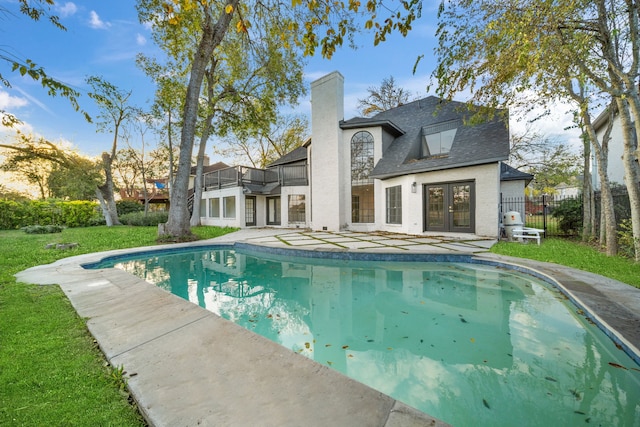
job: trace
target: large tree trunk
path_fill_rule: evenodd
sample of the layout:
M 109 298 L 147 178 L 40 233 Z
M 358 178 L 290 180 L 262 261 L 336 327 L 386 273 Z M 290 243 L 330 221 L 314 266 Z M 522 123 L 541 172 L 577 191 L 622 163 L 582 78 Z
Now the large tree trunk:
M 197 155 L 196 174 L 194 180 L 194 191 L 193 208 L 190 223 L 191 226 L 197 226 L 201 225 L 200 214 L 202 194 L 203 192 L 203 179 L 204 157 L 206 149 L 206 143 L 210 133 L 208 132 L 209 126 L 207 125 L 200 140 L 199 150 Z
M 97 199 L 99 200 L 99 203 L 107 226 L 109 227 L 114 225 L 106 203 L 102 193 L 100 189 L 96 187 L 95 191 Z
M 623 138 L 623 144 L 624 148 L 622 157 L 625 173 L 625 182 L 630 202 L 632 226 L 632 232 L 634 243 L 635 260 L 640 262 L 640 192 L 638 170 L 638 158 L 636 155 L 636 150 L 634 138 L 634 129 L 631 121 L 629 105 L 625 99 L 620 98 L 616 98 Z
M 581 116 L 596 156 L 597 169 L 600 182 L 601 198 L 601 217 L 605 221 L 601 221 L 600 246 L 605 245 L 607 255 L 612 256 L 617 255 L 617 224 L 615 216 L 614 205 L 607 172 L 608 158 L 608 142 L 612 128 L 613 112 L 612 104 L 609 106 L 610 120 L 607 128 L 600 144 L 599 142 L 588 111 L 585 104 L 582 104 L 581 112 Z
M 116 203 L 115 204 L 113 177 L 111 167 L 112 157 L 106 152 L 102 154 L 103 167 L 105 174 L 105 183 L 97 188 L 102 197 L 98 199 L 106 206 L 102 209 L 105 214 L 105 218 L 108 226 L 115 225 L 121 225 L 118 217 Z
M 583 144 L 584 150 L 583 163 L 583 218 L 582 241 L 589 241 L 595 236 L 595 216 L 594 193 L 592 183 L 592 176 L 589 169 L 591 154 L 590 143 L 588 138 L 583 133 Z
M 189 239 L 191 237 L 190 220 L 188 209 L 188 195 L 192 153 L 197 119 L 200 94 L 206 68 L 210 61 L 213 51 L 221 42 L 228 29 L 233 15 L 222 10 L 215 25 L 207 7 L 202 5 L 205 15 L 202 31 L 202 37 L 193 59 L 189 82 L 186 95 L 181 136 L 179 159 L 176 177 L 171 195 L 172 199 L 169 211 L 169 217 L 165 229 L 166 234 L 177 240 Z M 227 7 L 236 8 L 239 0 L 232 0 Z

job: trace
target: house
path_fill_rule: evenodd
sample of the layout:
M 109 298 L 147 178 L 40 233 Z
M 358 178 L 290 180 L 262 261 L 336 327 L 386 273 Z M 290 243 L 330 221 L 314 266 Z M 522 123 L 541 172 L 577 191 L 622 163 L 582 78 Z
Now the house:
M 526 186 L 533 180 L 534 175 L 520 171 L 504 163 L 500 163 L 501 170 L 500 174 L 501 178 L 501 192 L 500 215 L 501 219 L 503 213 L 516 211 L 520 213 L 521 218 L 526 218 L 526 213 L 532 213 L 532 209 L 538 210 L 536 207 L 530 205 L 524 198 Z
M 555 200 L 562 200 L 570 198 L 576 198 L 580 196 L 582 190 L 581 186 L 581 182 L 582 178 L 580 180 L 576 177 L 570 177 L 569 183 L 563 182 L 554 187 L 554 192 Z
M 608 146 L 607 169 L 607 175 L 610 183 L 614 184 L 626 185 L 625 174 L 625 168 L 622 160 L 624 151 L 623 136 L 622 128 L 617 108 L 614 107 L 614 113 L 612 127 Z M 602 139 L 609 123 L 609 110 L 606 109 L 592 122 L 599 142 L 602 144 Z M 600 178 L 597 169 L 597 159 L 594 152 L 591 159 L 592 187 L 598 191 L 600 188 Z M 634 129 L 634 137 L 635 147 L 637 148 L 638 144 Z
M 524 194 L 524 188 L 532 175 L 513 175 L 514 170 L 503 163 L 509 156 L 509 133 L 505 117 L 499 115 L 480 124 L 467 125 L 465 119 L 472 116 L 464 103 L 443 101 L 436 97 L 428 97 L 380 113 L 373 117 L 344 120 L 344 79 L 340 73 L 334 72 L 311 83 L 312 139 L 303 146 L 282 157 L 264 170 L 238 166 L 206 174 L 204 180 L 203 202 L 207 208 L 201 219 L 203 225 L 296 227 L 332 231 L 346 230 L 395 232 L 416 235 L 434 233 L 471 233 L 484 236 L 499 236 L 501 192 Z

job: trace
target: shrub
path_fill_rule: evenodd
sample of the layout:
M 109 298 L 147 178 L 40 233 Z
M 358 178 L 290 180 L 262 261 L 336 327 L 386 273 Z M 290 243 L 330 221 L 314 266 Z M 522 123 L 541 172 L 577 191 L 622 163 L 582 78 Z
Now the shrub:
M 119 217 L 132 213 L 144 211 L 144 206 L 140 203 L 136 201 L 132 200 L 121 200 L 116 202 L 116 207 L 117 213 Z
M 101 218 L 101 214 L 98 206 L 95 202 L 85 201 L 69 201 L 60 203 L 61 211 L 61 223 L 68 227 L 85 227 L 90 225 Z
M 25 204 L 24 202 L 18 202 L 10 200 L 0 200 L 0 229 L 11 230 L 17 229 L 27 224 L 23 219 L 26 215 Z
M 619 254 L 627 258 L 634 259 L 635 257 L 635 250 L 633 232 L 631 219 L 623 219 L 619 225 L 618 238 L 618 246 Z
M 136 226 L 157 226 L 158 224 L 167 222 L 168 218 L 168 212 L 148 212 L 145 216 L 144 212 L 136 212 L 123 215 L 119 217 L 121 223 L 125 225 Z
M 63 231 L 63 227 L 58 225 L 31 225 L 29 226 L 22 227 L 23 231 L 28 234 L 44 234 L 59 233 Z
M 71 227 L 85 227 L 101 222 L 101 215 L 97 203 L 88 201 L 63 201 L 57 200 L 39 201 L 26 201 L 20 202 L 0 200 L 0 229 L 17 229 L 34 224 L 43 225 L 57 225 Z
M 583 214 L 583 206 L 581 198 L 564 199 L 552 212 L 552 216 L 558 219 L 558 229 L 565 234 L 575 234 L 579 232 L 582 226 Z

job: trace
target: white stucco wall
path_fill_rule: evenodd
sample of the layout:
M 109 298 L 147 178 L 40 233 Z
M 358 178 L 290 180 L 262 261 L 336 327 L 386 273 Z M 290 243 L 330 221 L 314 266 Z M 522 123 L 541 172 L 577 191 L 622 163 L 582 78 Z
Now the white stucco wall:
M 281 218 L 281 227 L 286 228 L 307 228 L 310 223 L 311 212 L 310 211 L 310 192 L 308 186 L 289 186 L 281 188 L 281 201 L 282 205 Z M 305 223 L 289 221 L 288 203 L 289 195 L 305 195 Z
M 231 187 L 233 188 L 228 188 L 203 192 L 202 199 L 206 202 L 207 210 L 207 214 L 205 217 L 201 217 L 201 224 L 204 225 L 219 226 L 223 227 L 227 226 L 232 227 L 244 227 L 244 206 L 245 198 L 241 187 Z M 234 218 L 225 218 L 223 214 L 224 206 L 223 197 L 230 197 L 235 195 L 235 204 L 236 206 Z M 220 218 L 212 218 L 209 211 L 210 207 L 209 199 L 220 198 Z
M 311 83 L 312 123 L 312 129 L 313 141 L 311 149 L 313 160 L 310 168 L 313 179 L 311 186 L 311 206 L 312 218 L 311 227 L 315 230 L 339 231 L 341 227 L 341 220 L 344 216 L 345 205 L 340 201 L 344 199 L 345 193 L 343 167 L 345 160 L 340 154 L 343 138 L 342 131 L 339 127 L 339 123 L 344 117 L 344 78 L 340 73 L 334 72 Z
M 423 185 L 430 184 L 463 181 L 473 181 L 475 185 L 475 235 L 494 237 L 498 236 L 499 226 L 499 216 L 498 209 L 500 198 L 499 163 L 493 164 L 483 165 L 410 175 L 380 181 L 379 192 L 377 186 L 376 221 L 375 227 L 379 230 L 417 235 L 428 234 L 424 232 L 424 214 Z M 385 205 L 385 189 L 398 185 L 402 186 L 402 224 L 386 224 Z M 416 193 L 411 192 L 412 182 L 416 182 Z M 350 229 L 357 229 L 356 225 L 350 225 Z
M 241 187 L 234 187 L 232 188 L 207 191 L 203 193 L 203 198 L 206 204 L 207 208 L 206 216 L 200 218 L 202 225 L 240 227 L 245 227 L 245 206 L 246 196 Z M 310 222 L 311 215 L 309 205 L 310 191 L 308 186 L 287 186 L 281 188 L 280 200 L 281 216 L 281 223 L 279 226 L 275 225 L 269 225 L 269 227 L 295 228 L 307 228 Z M 288 216 L 288 207 L 289 195 L 305 195 L 305 222 L 290 222 Z M 267 226 L 267 196 L 263 195 L 248 195 L 256 197 L 256 227 L 263 227 Z M 235 218 L 224 218 L 222 214 L 223 204 L 223 197 L 236 196 L 236 211 Z M 215 218 L 211 217 L 209 212 L 210 206 L 209 200 L 213 198 L 220 198 L 220 218 Z

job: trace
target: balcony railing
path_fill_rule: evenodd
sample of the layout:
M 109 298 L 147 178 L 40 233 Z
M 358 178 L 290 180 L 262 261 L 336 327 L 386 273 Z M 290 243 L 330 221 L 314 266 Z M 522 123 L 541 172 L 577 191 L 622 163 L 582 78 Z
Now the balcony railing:
M 242 166 L 237 166 L 206 173 L 203 180 L 205 190 L 217 189 L 231 187 L 241 186 L 245 184 L 252 184 L 263 185 L 276 182 L 283 186 L 308 185 L 307 165 L 284 165 L 266 169 L 261 169 Z

